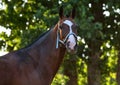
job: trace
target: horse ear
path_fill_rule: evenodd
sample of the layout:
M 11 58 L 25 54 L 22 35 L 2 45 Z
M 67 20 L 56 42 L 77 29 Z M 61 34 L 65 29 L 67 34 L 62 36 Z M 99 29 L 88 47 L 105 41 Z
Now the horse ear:
M 71 13 L 71 18 L 74 19 L 76 14 L 76 11 L 74 6 Z
M 64 16 L 63 13 L 63 6 L 61 6 L 59 10 L 59 16 L 61 20 Z

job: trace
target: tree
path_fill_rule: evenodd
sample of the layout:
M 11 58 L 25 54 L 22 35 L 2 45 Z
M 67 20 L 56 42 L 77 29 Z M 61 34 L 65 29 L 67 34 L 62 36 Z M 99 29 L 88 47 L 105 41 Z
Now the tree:
M 26 46 L 36 39 L 39 35 L 57 23 L 58 19 L 58 10 L 60 5 L 63 5 L 65 10 L 65 14 L 68 15 L 73 6 L 75 7 L 77 12 L 76 15 L 75 21 L 77 22 L 78 26 L 78 35 L 80 39 L 78 41 L 78 52 L 76 56 L 66 54 L 65 58 L 61 67 L 52 84 L 55 85 L 61 85 L 62 82 L 63 84 L 64 85 L 72 85 L 73 82 L 77 85 L 86 85 L 88 82 L 88 85 L 100 85 L 105 84 L 103 85 L 109 84 L 116 85 L 116 80 L 117 80 L 118 85 L 120 84 L 119 72 L 120 62 L 119 52 L 120 48 L 120 29 L 119 31 L 120 25 L 120 1 L 118 0 L 81 0 L 82 1 L 76 0 L 40 0 L 42 1 L 36 0 L 29 1 L 23 0 L 2 0 L 2 2 L 0 2 L 0 5 L 5 5 L 6 9 L 0 9 L 0 26 L 2 26 L 10 30 L 10 35 L 8 35 L 4 32 L 0 33 L 0 48 L 6 48 L 7 51 L 11 51 L 16 50 L 22 48 Z M 116 79 L 113 77 L 114 73 L 116 75 Z

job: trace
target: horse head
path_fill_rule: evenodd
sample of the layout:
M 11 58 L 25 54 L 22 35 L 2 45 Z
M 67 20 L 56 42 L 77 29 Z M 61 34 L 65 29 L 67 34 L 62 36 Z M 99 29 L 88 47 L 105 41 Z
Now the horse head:
M 57 40 L 59 40 L 60 43 L 61 41 L 62 45 L 63 43 L 66 48 L 68 52 L 74 54 L 72 53 L 76 53 L 77 49 L 77 25 L 74 20 L 75 16 L 75 11 L 74 7 L 70 15 L 71 16 L 66 16 L 68 17 L 64 16 L 63 12 L 63 8 L 61 6 L 59 13 L 60 20 L 59 20 L 58 24 L 58 28 L 57 32 L 58 30 L 58 35 L 56 36 L 59 36 Z

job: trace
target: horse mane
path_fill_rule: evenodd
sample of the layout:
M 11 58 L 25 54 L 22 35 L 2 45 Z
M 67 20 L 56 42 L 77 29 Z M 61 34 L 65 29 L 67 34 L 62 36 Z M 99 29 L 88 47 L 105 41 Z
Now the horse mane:
M 30 47 L 31 46 L 37 41 L 41 38 L 45 36 L 43 35 L 45 35 L 52 29 L 47 30 L 46 32 L 44 32 L 37 38 L 31 43 L 23 48 L 23 49 L 26 48 Z

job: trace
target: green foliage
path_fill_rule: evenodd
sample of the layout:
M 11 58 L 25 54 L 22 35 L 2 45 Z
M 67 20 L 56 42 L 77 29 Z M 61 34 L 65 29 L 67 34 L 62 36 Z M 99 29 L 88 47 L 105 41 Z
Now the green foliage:
M 68 77 L 62 74 L 58 73 L 55 77 L 51 85 L 66 85 L 66 81 L 70 80 L 69 79 Z
M 79 59 L 79 61 L 77 63 L 79 68 L 78 69 L 78 85 L 87 85 L 88 81 L 87 83 L 87 66 L 86 62 L 81 59 Z
M 5 5 L 6 9 L 0 9 L 0 26 L 2 26 L 6 28 L 7 29 L 11 29 L 9 37 L 6 32 L 1 32 L 0 35 L 0 49 L 3 49 L 7 51 L 11 51 L 16 50 L 22 48 L 26 46 L 35 40 L 39 35 L 55 25 L 57 22 L 59 18 L 58 13 L 59 6 L 64 5 L 65 15 L 69 15 L 70 13 L 69 9 L 70 11 L 74 6 L 76 9 L 76 16 L 75 21 L 77 22 L 78 26 L 78 35 L 80 38 L 78 42 L 79 47 L 78 48 L 78 52 L 76 56 L 74 57 L 71 55 L 67 55 L 65 56 L 65 60 L 58 73 L 54 79 L 52 85 L 66 85 L 66 83 L 70 81 L 70 76 L 66 76 L 65 72 L 65 68 L 71 72 L 71 76 L 77 74 L 78 85 L 85 85 L 88 83 L 87 78 L 88 75 L 87 70 L 87 66 L 90 55 L 93 51 L 94 53 L 98 52 L 101 52 L 100 61 L 100 66 L 102 78 L 101 79 L 101 85 L 116 85 L 116 81 L 115 77 L 116 73 L 117 57 L 116 57 L 118 49 L 120 49 L 120 18 L 120 12 L 115 10 L 120 10 L 120 1 L 118 0 L 107 0 L 109 1 L 96 0 L 90 1 L 92 0 L 39 0 L 3 0 L 1 1 L 0 2 L 0 6 Z M 89 48 L 90 44 L 95 45 L 93 49 Z M 99 3 L 102 3 L 102 7 L 95 5 Z M 103 14 L 107 11 L 111 14 L 109 15 Z M 94 16 L 96 12 L 100 16 Z M 100 9 L 101 7 L 102 11 L 95 12 Z M 71 61 L 75 61 L 72 64 Z M 98 20 L 95 19 L 98 18 Z M 94 3 L 96 4 L 91 4 Z M 96 8 L 91 8 L 94 7 Z
M 90 39 L 95 40 L 97 38 L 102 38 L 103 39 L 104 38 L 104 34 L 102 32 L 102 28 L 103 28 L 101 23 L 97 22 L 96 23 L 92 23 L 92 22 L 94 19 L 94 17 L 90 16 L 92 17 L 88 17 L 87 19 L 84 19 L 80 21 L 81 23 L 80 22 L 81 33 L 80 31 L 81 37 L 87 38 L 85 39 L 89 40 Z M 82 24 L 83 23 L 85 24 Z
M 102 80 L 103 85 L 117 85 L 116 80 L 116 71 L 115 73 L 117 65 L 117 60 L 118 58 L 114 56 L 117 56 L 117 52 L 113 46 L 112 49 L 113 50 L 109 50 L 105 51 L 101 57 L 101 61 L 102 63 L 101 67 L 102 71 L 102 74 L 105 74 L 101 76 L 103 77 L 101 78 Z M 104 48 L 108 48 L 106 45 Z

